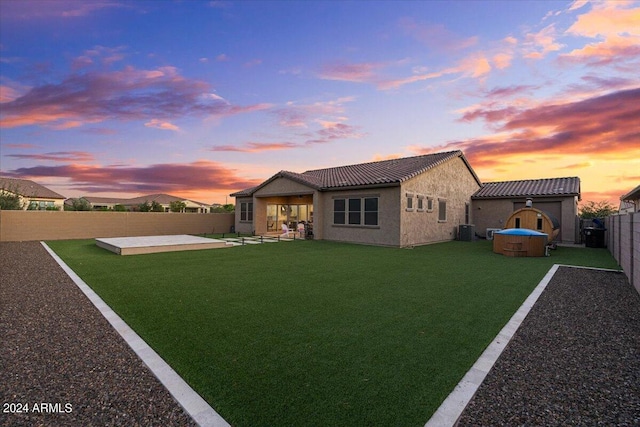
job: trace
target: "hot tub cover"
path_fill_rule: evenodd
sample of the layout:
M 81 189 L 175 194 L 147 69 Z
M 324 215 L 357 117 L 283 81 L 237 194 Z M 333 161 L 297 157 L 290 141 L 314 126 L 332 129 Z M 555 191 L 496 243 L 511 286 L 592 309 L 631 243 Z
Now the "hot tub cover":
M 533 230 L 521 228 L 511 228 L 509 229 L 505 229 L 495 232 L 494 234 L 514 235 L 523 236 L 548 236 L 548 234 L 540 232 Z

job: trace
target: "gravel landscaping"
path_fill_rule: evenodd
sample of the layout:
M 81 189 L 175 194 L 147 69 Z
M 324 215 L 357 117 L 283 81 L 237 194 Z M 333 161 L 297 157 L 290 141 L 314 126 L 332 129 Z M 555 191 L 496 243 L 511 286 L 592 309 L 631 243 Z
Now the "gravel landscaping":
M 526 425 L 547 426 L 587 425 L 594 426 L 640 426 L 640 297 L 622 273 L 574 268 L 560 267 L 486 378 L 458 421 L 458 426 L 522 426 Z
M 196 424 L 38 242 L 0 243 L 0 405 L 0 426 L 192 426 Z M 560 267 L 459 419 L 457 426 L 586 425 L 640 426 L 640 296 L 623 274 L 589 269 Z
M 0 406 L 0 426 L 192 426 L 196 425 L 169 393 L 38 242 L 4 243 L 0 244 Z

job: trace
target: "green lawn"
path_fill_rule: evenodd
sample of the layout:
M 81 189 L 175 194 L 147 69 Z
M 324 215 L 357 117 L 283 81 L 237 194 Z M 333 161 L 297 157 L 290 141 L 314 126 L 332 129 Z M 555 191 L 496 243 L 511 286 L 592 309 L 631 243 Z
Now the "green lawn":
M 220 414 L 234 426 L 346 426 L 365 425 L 422 426 L 554 263 L 617 268 L 616 262 L 605 249 L 559 248 L 546 258 L 511 258 L 491 253 L 491 242 L 451 242 L 409 249 L 382 248 L 320 241 L 297 241 L 220 249 L 131 256 L 119 256 L 97 247 L 92 241 L 56 241 L 47 243 Z

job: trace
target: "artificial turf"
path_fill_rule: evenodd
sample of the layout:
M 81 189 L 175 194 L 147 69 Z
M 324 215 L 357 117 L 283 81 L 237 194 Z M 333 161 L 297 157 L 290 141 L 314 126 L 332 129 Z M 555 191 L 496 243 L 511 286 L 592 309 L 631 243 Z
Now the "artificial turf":
M 545 258 L 512 258 L 492 253 L 491 242 L 450 242 L 408 249 L 385 248 L 320 241 L 298 241 L 208 250 L 129 256 L 117 256 L 88 241 L 48 241 L 49 246 L 185 379 L 212 407 L 234 426 L 306 426 L 383 425 L 406 426 L 423 425 L 554 263 L 617 268 L 616 262 L 605 249 L 561 247 Z

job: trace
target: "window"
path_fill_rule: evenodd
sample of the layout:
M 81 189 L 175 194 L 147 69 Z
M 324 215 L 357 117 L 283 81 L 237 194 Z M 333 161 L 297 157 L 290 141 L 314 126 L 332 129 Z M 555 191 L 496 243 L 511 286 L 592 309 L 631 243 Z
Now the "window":
M 520 218 L 515 218 L 515 227 L 513 228 L 521 228 L 520 222 Z
M 470 207 L 469 203 L 465 203 L 465 224 L 470 224 Z
M 243 221 L 252 221 L 253 219 L 253 203 L 251 202 L 243 202 L 239 205 L 241 206 L 240 215 L 240 220 Z
M 349 224 L 354 225 L 361 224 L 361 210 L 362 200 L 358 198 L 353 198 L 348 200 L 349 212 Z
M 365 198 L 364 201 L 365 210 L 364 215 L 364 225 L 378 225 L 378 198 Z
M 432 212 L 434 209 L 433 204 L 434 206 L 434 201 L 433 197 L 427 196 L 427 212 Z
M 334 202 L 334 224 L 345 224 L 345 210 L 346 204 L 345 199 L 335 199 Z
M 414 194 L 412 193 L 406 193 L 406 210 L 409 211 L 413 211 L 413 200 Z
M 537 230 L 542 230 L 543 228 L 543 222 L 542 218 L 537 218 Z
M 355 197 L 346 199 L 334 199 L 334 224 L 339 225 L 361 225 L 374 226 L 378 225 L 378 197 Z
M 446 200 L 442 199 L 438 199 L 438 221 L 440 222 L 444 222 L 447 220 L 446 211 Z

